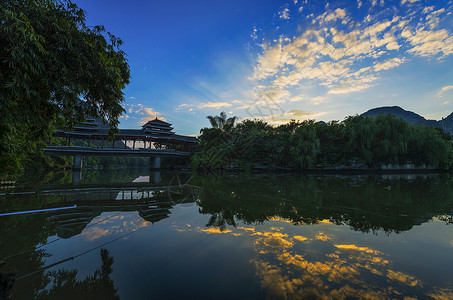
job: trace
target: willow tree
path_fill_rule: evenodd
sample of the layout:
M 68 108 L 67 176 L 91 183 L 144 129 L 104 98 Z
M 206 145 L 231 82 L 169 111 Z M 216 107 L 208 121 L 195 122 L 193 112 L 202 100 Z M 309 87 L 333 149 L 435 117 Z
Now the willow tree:
M 70 1 L 58 0 L 3 0 L 0 5 L 0 173 L 9 172 L 21 167 L 22 158 L 38 150 L 51 135 L 56 126 L 71 126 L 88 115 L 101 118 L 110 125 L 112 135 L 116 132 L 119 118 L 123 111 L 121 104 L 124 99 L 123 89 L 129 83 L 130 71 L 124 52 L 120 48 L 122 41 L 105 30 L 103 26 L 90 27 L 86 25 L 85 12 Z
M 290 151 L 295 167 L 302 169 L 312 167 L 315 165 L 318 153 L 320 152 L 320 147 L 321 147 L 319 138 L 316 132 L 316 128 L 313 120 L 308 120 L 301 123 L 295 130 L 294 134 L 290 136 L 289 141 L 290 145 Z

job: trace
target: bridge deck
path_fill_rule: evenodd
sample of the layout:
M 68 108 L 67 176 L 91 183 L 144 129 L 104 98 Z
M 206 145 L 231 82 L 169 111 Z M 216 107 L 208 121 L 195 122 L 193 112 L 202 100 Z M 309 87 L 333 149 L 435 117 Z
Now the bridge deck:
M 67 146 L 49 146 L 44 149 L 44 154 L 48 155 L 69 156 L 79 155 L 84 156 L 136 156 L 149 157 L 156 156 L 179 157 L 189 157 L 191 153 L 187 152 L 178 151 L 171 149 L 157 150 L 159 149 L 149 149 L 141 148 L 136 150 L 127 148 L 93 148 L 89 147 Z

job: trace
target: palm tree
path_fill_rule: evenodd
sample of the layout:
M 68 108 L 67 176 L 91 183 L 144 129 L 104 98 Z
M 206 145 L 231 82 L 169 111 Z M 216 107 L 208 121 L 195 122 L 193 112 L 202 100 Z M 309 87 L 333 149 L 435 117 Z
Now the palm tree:
M 221 112 L 219 116 L 214 116 L 216 117 L 210 116 L 206 116 L 209 120 L 212 127 L 215 128 L 227 131 L 233 127 L 235 122 L 238 118 L 236 116 L 228 118 L 225 112 Z

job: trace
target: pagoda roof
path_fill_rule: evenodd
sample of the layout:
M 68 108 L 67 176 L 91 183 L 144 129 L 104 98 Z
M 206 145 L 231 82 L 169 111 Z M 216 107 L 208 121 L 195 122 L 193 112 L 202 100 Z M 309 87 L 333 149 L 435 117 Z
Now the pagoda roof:
M 170 126 L 173 124 L 164 121 L 162 120 L 157 119 L 157 117 L 154 119 L 149 121 L 141 127 L 144 127 L 148 125 L 155 125 L 166 126 Z
M 147 130 L 158 129 L 171 130 L 175 128 L 169 126 L 165 126 L 159 125 L 150 124 L 146 126 L 144 126 L 143 125 L 142 130 Z
M 155 141 L 177 141 L 191 143 L 198 143 L 197 137 L 179 135 L 172 131 L 173 127 L 169 127 L 173 124 L 155 118 L 142 126 L 142 129 L 120 129 L 116 137 L 119 138 L 142 139 L 151 139 Z M 99 120 L 94 120 L 97 126 L 93 126 L 93 123 L 89 122 L 85 122 L 73 128 L 73 131 L 65 130 L 60 130 L 59 134 L 69 137 L 78 138 L 103 138 L 109 136 L 109 130 L 108 126 Z

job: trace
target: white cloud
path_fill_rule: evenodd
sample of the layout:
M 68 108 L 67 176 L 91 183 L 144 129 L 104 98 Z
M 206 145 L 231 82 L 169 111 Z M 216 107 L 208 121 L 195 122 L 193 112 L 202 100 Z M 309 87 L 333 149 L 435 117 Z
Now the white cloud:
M 434 10 L 434 6 L 428 6 L 423 9 L 423 13 L 426 14 Z
M 343 86 L 337 87 L 328 91 L 328 94 L 346 94 L 348 93 L 360 91 L 366 89 L 372 85 L 367 84 L 363 84 L 361 85 Z
M 212 102 L 193 104 L 181 104 L 177 106 L 176 111 L 180 111 L 182 110 L 189 111 L 189 112 L 194 110 L 195 109 L 217 109 L 226 107 L 230 107 L 233 105 L 230 103 L 234 103 L 236 104 L 241 103 L 239 100 L 235 100 L 229 103 L 227 102 Z
M 227 102 L 209 102 L 207 103 L 202 103 L 198 105 L 198 108 L 202 109 L 205 108 L 209 108 L 209 109 L 213 108 L 215 109 L 225 107 L 230 107 L 233 105 Z
M 304 95 L 295 95 L 297 96 L 293 96 L 289 98 L 289 102 L 297 102 L 302 101 L 307 99 L 308 98 Z
M 401 0 L 401 3 L 402 5 L 406 3 L 411 3 L 411 4 L 420 1 L 418 0 Z
M 374 66 L 374 70 L 378 72 L 379 71 L 384 70 L 388 70 L 397 67 L 406 61 L 404 60 L 406 59 L 394 58 L 393 59 L 389 59 L 385 61 L 378 63 L 377 62 Z
M 281 89 L 275 86 L 265 87 L 259 86 L 253 90 L 255 91 L 253 91 L 254 98 L 258 100 L 254 102 L 257 103 L 266 103 L 270 102 L 274 104 L 278 104 L 287 102 L 289 100 L 290 96 L 290 92 L 287 90 Z
M 440 20 L 440 15 L 445 12 L 445 9 L 443 8 L 436 11 L 433 11 L 427 15 L 426 19 L 428 27 L 431 29 L 433 29 L 439 24 Z
M 157 118 L 164 121 L 166 121 L 168 120 L 160 115 L 162 114 L 156 111 L 152 108 L 147 107 L 143 107 L 134 112 L 142 116 L 140 120 L 139 124 L 144 124 L 149 121 L 153 119 Z
M 417 10 L 426 14 L 426 19 L 418 18 L 410 14 L 400 14 L 396 8 L 384 18 L 375 19 L 373 15 L 368 14 L 362 21 L 352 20 L 348 13 L 345 9 L 338 8 L 333 11 L 329 9 L 317 17 L 309 18 L 311 23 L 310 27 L 297 36 L 286 37 L 281 35 L 272 42 L 262 44 L 262 51 L 258 56 L 251 78 L 261 85 L 272 90 L 276 89 L 281 96 L 275 97 L 278 103 L 301 101 L 296 92 L 287 91 L 305 83 L 309 84 L 316 83 L 329 89 L 328 94 L 342 94 L 361 91 L 375 85 L 380 72 L 396 68 L 408 60 L 410 56 L 433 57 L 441 58 L 453 53 L 453 35 L 448 29 L 439 28 L 440 15 L 445 14 L 445 9 L 434 10 L 430 7 L 422 7 Z M 418 1 L 407 0 L 402 2 L 414 3 Z M 362 7 L 362 1 L 358 0 L 358 7 Z M 376 6 L 378 1 L 374 0 Z
M 321 15 L 314 20 L 314 21 L 318 21 L 321 24 L 329 22 L 333 22 L 339 19 L 343 21 L 341 22 L 344 24 L 346 24 L 349 18 L 347 16 L 346 10 L 344 9 L 337 8 L 335 11 L 331 12 L 326 12 Z
M 364 37 L 368 36 L 373 37 L 384 31 L 392 25 L 392 23 L 394 23 L 399 20 L 399 17 L 395 17 L 391 20 L 388 20 L 383 22 L 379 22 L 374 24 L 367 27 L 363 30 L 362 37 Z
M 287 56 L 283 57 L 284 53 L 282 51 L 282 46 L 280 42 L 274 46 L 270 47 L 263 45 L 264 50 L 263 54 L 259 56 L 258 61 L 258 65 L 255 69 L 254 76 L 255 79 L 263 79 L 276 73 L 279 69 L 285 62 L 288 58 Z
M 278 113 L 268 115 L 254 116 L 250 116 L 246 118 L 239 120 L 239 122 L 245 119 L 255 119 L 257 118 L 274 125 L 277 125 L 287 123 L 291 121 L 292 120 L 302 120 L 311 119 L 315 116 L 319 116 L 323 113 L 314 113 L 296 109 L 294 109 L 287 112 L 283 111 L 281 111 Z
M 192 105 L 188 104 L 181 104 L 177 106 L 176 111 L 185 110 L 189 110 Z
M 256 27 L 255 25 L 250 36 L 253 40 L 257 40 L 258 36 L 257 35 L 257 31 L 258 31 Z
M 309 100 L 315 104 L 319 104 L 327 98 L 323 96 L 317 96 L 312 98 Z
M 295 110 L 291 110 L 287 112 L 287 116 L 288 115 L 295 118 L 306 118 L 308 116 L 313 115 L 313 113 L 308 112 L 301 110 L 297 110 L 297 109 Z
M 402 32 L 402 36 L 411 44 L 412 48 L 407 51 L 419 56 L 424 56 L 424 57 L 440 55 L 442 58 L 453 53 L 453 37 L 448 31 L 444 29 L 438 30 L 427 30 L 427 28 L 420 28 L 416 29 L 406 29 Z
M 278 15 L 280 19 L 284 19 L 286 20 L 290 19 L 290 12 L 288 8 L 286 8 L 284 9 L 278 13 Z
M 443 94 L 449 90 L 453 89 L 453 86 L 446 86 L 442 87 L 440 91 L 438 93 L 438 97 L 443 97 Z

